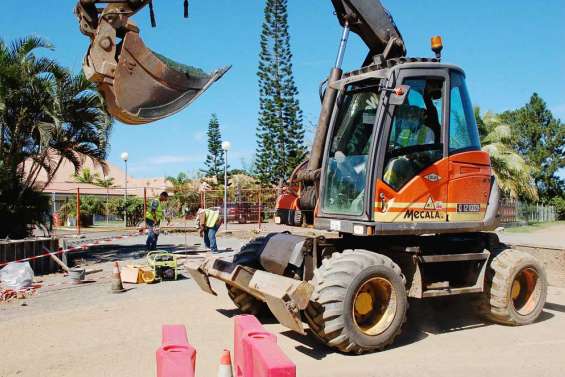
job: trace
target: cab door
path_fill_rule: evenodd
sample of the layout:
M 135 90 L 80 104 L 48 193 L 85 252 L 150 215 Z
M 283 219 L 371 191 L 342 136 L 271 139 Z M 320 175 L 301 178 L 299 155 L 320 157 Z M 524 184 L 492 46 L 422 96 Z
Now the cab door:
M 490 158 L 488 153 L 482 151 L 476 122 L 469 94 L 466 87 L 464 73 L 454 70 L 450 74 L 450 86 L 449 159 L 448 215 L 449 222 L 474 222 L 483 220 L 485 216 L 491 187 L 491 175 Z
M 449 176 L 448 163 L 444 141 L 446 136 L 446 120 L 448 77 L 447 70 L 411 70 L 409 75 L 401 76 L 401 83 L 410 87 L 406 102 L 402 105 L 388 107 L 388 115 L 381 138 L 375 197 L 374 219 L 378 222 L 414 223 L 445 222 L 447 218 L 448 180 Z

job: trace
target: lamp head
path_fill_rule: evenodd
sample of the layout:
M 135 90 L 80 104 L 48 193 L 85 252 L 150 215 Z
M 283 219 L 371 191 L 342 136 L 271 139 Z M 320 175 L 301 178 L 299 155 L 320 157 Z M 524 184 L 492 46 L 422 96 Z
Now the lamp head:
M 222 143 L 222 150 L 227 151 L 231 148 L 231 143 L 229 141 L 225 141 L 223 142 Z

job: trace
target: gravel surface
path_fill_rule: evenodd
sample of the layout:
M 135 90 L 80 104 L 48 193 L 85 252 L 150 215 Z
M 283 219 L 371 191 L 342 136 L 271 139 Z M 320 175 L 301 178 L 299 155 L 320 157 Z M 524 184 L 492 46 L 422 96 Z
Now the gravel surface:
M 0 376 L 60 377 L 71 376 L 155 376 L 155 351 L 159 345 L 161 324 L 183 324 L 187 326 L 190 341 L 198 350 L 197 373 L 199 377 L 215 376 L 219 356 L 224 348 L 233 348 L 233 316 L 238 314 L 220 282 L 212 283 L 220 296 L 215 297 L 201 292 L 194 282 L 188 278 L 151 285 L 126 285 L 128 291 L 122 294 L 110 294 L 111 260 L 120 260 L 122 264 L 143 263 L 143 236 L 120 241 L 119 247 L 107 246 L 98 251 L 96 257 L 85 259 L 89 267 L 103 268 L 103 272 L 88 276 L 94 282 L 72 287 L 61 274 L 38 277 L 42 286 L 32 298 L 0 304 Z M 391 349 L 371 355 L 351 356 L 339 354 L 317 343 L 313 338 L 296 334 L 269 320 L 265 328 L 276 334 L 283 351 L 298 365 L 298 375 L 310 377 L 347 376 L 483 376 L 562 376 L 565 366 L 565 289 L 551 287 L 545 310 L 537 323 L 523 327 L 504 327 L 484 322 L 473 314 L 467 297 L 461 297 L 411 302 L 408 321 L 402 335 Z M 169 234 L 161 236 L 160 247 L 169 250 L 199 250 L 201 241 L 196 235 Z M 237 249 L 253 235 L 235 234 L 219 240 L 220 248 Z M 202 258 L 208 254 L 192 252 L 187 258 Z M 228 260 L 233 253 L 224 253 Z

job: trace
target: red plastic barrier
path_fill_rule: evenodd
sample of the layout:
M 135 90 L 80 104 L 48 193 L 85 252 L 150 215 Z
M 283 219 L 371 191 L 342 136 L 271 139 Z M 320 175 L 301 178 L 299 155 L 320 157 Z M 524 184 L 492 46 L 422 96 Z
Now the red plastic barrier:
M 181 325 L 164 325 L 162 328 L 162 346 L 156 351 L 157 367 L 157 377 L 195 377 L 196 350 L 188 342 L 186 330 L 185 326 Z
M 235 316 L 234 345 L 234 364 L 236 377 L 296 377 L 296 367 L 281 350 L 278 346 L 276 336 L 266 331 L 255 317 L 251 315 Z

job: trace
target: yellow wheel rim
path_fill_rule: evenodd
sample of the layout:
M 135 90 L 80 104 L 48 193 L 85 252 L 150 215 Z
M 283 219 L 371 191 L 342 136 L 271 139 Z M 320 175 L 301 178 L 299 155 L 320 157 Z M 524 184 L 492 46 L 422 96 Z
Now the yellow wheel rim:
M 381 334 L 389 328 L 393 321 L 396 314 L 397 298 L 391 283 L 386 278 L 376 277 L 368 280 L 359 287 L 355 295 L 353 310 L 353 314 L 354 322 L 360 332 L 369 336 L 375 336 Z
M 541 285 L 539 282 L 539 277 L 537 271 L 531 267 L 525 267 L 516 274 L 512 283 L 511 290 L 511 297 L 514 308 L 521 315 L 527 315 L 533 312 L 539 303 L 541 295 Z

